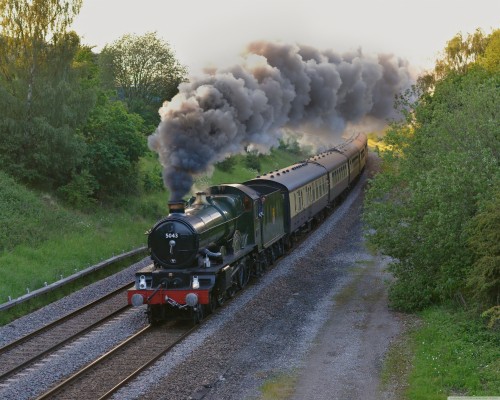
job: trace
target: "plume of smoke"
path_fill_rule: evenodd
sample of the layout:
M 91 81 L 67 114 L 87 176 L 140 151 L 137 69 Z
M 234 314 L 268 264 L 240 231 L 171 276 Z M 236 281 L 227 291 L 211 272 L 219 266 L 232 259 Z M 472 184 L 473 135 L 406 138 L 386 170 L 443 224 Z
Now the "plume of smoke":
M 164 169 L 163 174 L 165 185 L 170 188 L 172 200 L 180 200 L 191 188 L 194 175 L 204 172 L 214 163 L 220 161 L 230 154 L 242 152 L 250 144 L 257 148 L 264 149 L 277 145 L 282 133 L 281 128 L 297 128 L 307 126 L 303 131 L 321 135 L 320 142 L 325 143 L 325 131 L 331 136 L 332 142 L 340 137 L 349 124 L 362 122 L 369 118 L 378 121 L 394 117 L 393 102 L 396 94 L 410 85 L 411 81 L 407 63 L 388 55 L 379 55 L 375 58 L 364 56 L 361 51 L 340 55 L 331 51 L 320 51 L 311 47 L 259 41 L 249 44 L 243 64 L 226 69 L 216 70 L 179 86 L 179 93 L 160 109 L 161 121 L 156 131 L 148 140 L 150 148 L 158 153 Z

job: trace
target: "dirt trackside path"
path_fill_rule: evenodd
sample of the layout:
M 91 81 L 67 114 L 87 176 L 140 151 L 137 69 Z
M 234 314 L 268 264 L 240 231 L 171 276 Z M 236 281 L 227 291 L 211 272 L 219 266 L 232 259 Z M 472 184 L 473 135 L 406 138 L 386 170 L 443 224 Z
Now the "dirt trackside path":
M 399 320 L 396 315 L 388 310 L 386 290 L 384 280 L 388 277 L 384 272 L 387 263 L 379 257 L 371 257 L 365 260 L 360 260 L 351 268 L 352 280 L 335 298 L 335 304 L 332 306 L 329 319 L 318 333 L 315 343 L 306 358 L 304 367 L 300 371 L 293 400 L 312 399 L 316 400 L 351 399 L 385 399 L 393 397 L 391 393 L 382 393 L 380 386 L 380 374 L 384 356 L 391 342 L 401 329 Z

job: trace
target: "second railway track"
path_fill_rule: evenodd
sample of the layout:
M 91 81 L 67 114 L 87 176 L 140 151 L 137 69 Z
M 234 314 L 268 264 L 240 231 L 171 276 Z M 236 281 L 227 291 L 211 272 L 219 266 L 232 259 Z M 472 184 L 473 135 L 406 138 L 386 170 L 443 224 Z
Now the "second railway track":
M 48 399 L 101 399 L 108 398 L 124 384 L 166 353 L 176 344 L 197 328 L 183 322 L 178 321 L 157 326 L 149 325 L 98 359 L 88 365 L 49 391 L 37 398 L 37 400 Z M 153 347 L 151 343 L 158 344 Z
M 5 346 L 0 349 L 0 383 L 6 383 L 9 378 L 13 377 L 38 361 L 54 352 L 66 344 L 74 340 L 108 321 L 128 308 L 125 292 L 133 283 L 129 283 L 109 294 L 31 333 Z

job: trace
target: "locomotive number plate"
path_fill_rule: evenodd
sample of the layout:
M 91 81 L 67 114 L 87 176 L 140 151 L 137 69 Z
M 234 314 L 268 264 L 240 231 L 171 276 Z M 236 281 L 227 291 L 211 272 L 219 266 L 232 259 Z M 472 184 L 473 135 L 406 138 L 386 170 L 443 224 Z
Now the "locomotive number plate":
M 177 238 L 179 237 L 178 233 L 166 233 L 165 236 L 167 239 L 173 238 Z

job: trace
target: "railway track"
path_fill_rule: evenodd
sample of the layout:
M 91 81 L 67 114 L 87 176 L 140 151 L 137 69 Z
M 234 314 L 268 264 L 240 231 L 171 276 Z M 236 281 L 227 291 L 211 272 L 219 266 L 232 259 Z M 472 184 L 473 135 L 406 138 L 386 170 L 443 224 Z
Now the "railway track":
M 127 305 L 125 291 L 134 284 L 131 282 L 126 285 L 95 301 L 90 303 L 83 307 L 5 346 L 0 349 L 0 384 L 5 382 L 43 358 L 48 356 L 66 344 L 80 337 L 131 307 Z
M 37 400 L 48 399 L 103 399 L 108 398 L 128 382 L 166 353 L 174 346 L 199 327 L 188 324 L 184 321 L 175 321 L 159 326 L 148 325 L 113 349 L 65 380 L 49 391 L 37 398 Z

